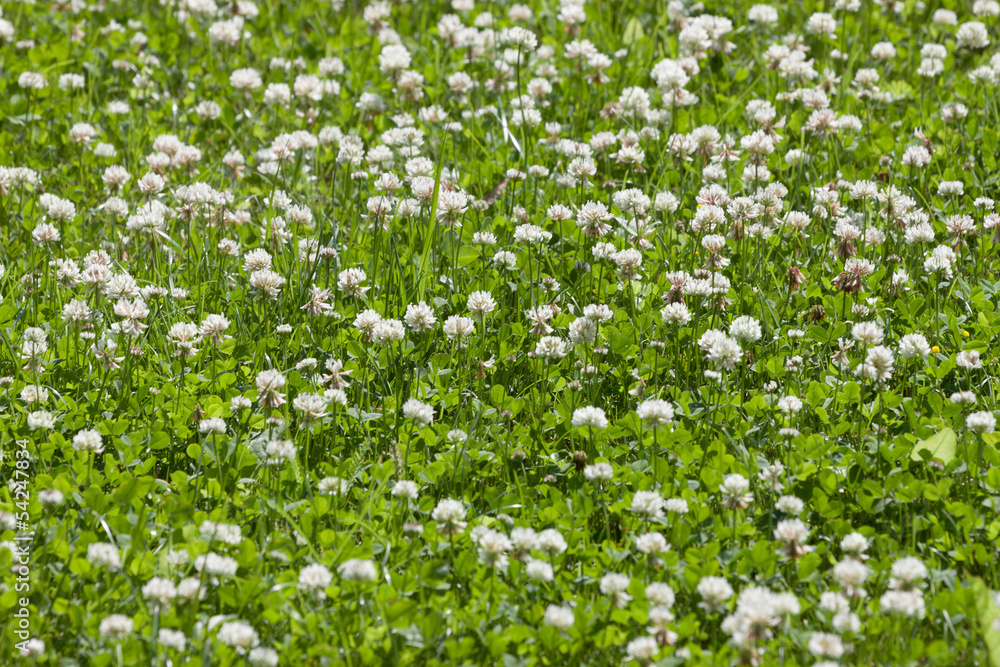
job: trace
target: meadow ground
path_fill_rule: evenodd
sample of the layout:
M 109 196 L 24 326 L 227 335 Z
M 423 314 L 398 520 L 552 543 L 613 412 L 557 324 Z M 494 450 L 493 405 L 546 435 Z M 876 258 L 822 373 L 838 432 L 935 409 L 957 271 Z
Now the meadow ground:
M 995 431 L 1000 241 L 997 162 L 1000 4 L 995 1 L 834 0 L 785 3 L 577 0 L 220 2 L 216 0 L 3 2 L 0 11 L 0 564 L 1 664 L 81 666 L 570 665 L 1000 665 L 997 590 L 1000 586 L 1000 437 Z

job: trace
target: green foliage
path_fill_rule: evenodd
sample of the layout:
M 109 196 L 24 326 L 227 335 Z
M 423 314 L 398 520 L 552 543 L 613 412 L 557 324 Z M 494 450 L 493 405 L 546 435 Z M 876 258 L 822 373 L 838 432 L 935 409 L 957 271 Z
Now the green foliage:
M 765 8 L 749 2 L 343 2 L 4 3 L 0 17 L 0 564 L 1 665 L 471 665 L 1000 664 L 996 592 L 1000 585 L 1000 455 L 995 427 L 998 316 L 997 18 L 989 1 L 954 10 L 942 2 L 810 2 Z

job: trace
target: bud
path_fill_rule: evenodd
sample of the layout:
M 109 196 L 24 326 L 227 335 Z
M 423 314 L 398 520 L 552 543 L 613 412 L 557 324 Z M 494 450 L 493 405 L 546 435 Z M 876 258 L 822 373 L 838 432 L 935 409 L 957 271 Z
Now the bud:
M 793 266 L 788 268 L 788 284 L 789 294 L 795 293 L 804 280 L 803 272 L 797 267 Z
M 602 118 L 607 119 L 613 119 L 621 117 L 623 110 L 622 104 L 618 102 L 611 102 L 604 106 L 599 113 Z
M 843 271 L 833 282 L 836 287 L 841 291 L 851 294 L 859 292 L 863 286 L 863 282 L 860 276 L 853 275 Z

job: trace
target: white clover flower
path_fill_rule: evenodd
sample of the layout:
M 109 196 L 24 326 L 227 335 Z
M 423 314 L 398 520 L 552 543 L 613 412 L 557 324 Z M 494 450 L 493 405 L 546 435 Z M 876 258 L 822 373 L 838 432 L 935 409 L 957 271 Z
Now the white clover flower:
M 658 643 L 655 638 L 646 636 L 637 638 L 629 642 L 626 647 L 626 653 L 630 659 L 639 661 L 645 663 L 649 663 L 658 653 L 660 648 Z
M 243 539 L 241 528 L 236 525 L 206 520 L 201 525 L 199 529 L 201 536 L 216 541 L 233 546 L 241 545 Z
M 544 624 L 562 630 L 566 630 L 573 626 L 575 620 L 573 611 L 569 607 L 550 604 L 546 609 L 544 616 Z
M 987 28 L 983 23 L 976 21 L 971 21 L 961 24 L 956 33 L 956 48 L 959 50 L 977 50 L 982 49 L 990 44 Z
M 300 571 L 298 582 L 300 588 L 312 592 L 319 593 L 331 585 L 333 577 L 330 571 L 323 565 L 319 563 L 315 563 L 305 567 Z
M 675 594 L 672 588 L 666 584 L 658 582 L 654 582 L 646 587 L 645 592 L 646 598 L 651 602 L 657 605 L 668 608 L 673 606 L 675 599 Z
M 554 572 L 553 568 L 549 563 L 531 558 L 526 561 L 525 570 L 527 576 L 533 580 L 547 583 L 553 581 L 554 577 Z
M 564 357 L 567 353 L 568 347 L 565 341 L 556 336 L 543 336 L 536 345 L 535 350 L 536 356 L 544 360 L 550 361 L 554 361 Z
M 713 576 L 708 576 L 701 579 L 697 587 L 697 591 L 703 601 L 698 606 L 709 613 L 717 613 L 723 611 L 726 607 L 726 603 L 732 596 L 734 591 L 726 579 L 721 577 Z
M 338 289 L 348 295 L 358 297 L 362 296 L 370 288 L 362 284 L 368 278 L 364 270 L 357 268 L 350 268 L 340 272 L 338 279 Z
M 845 652 L 845 647 L 840 637 L 836 634 L 821 632 L 814 632 L 811 636 L 807 646 L 809 651 L 815 658 L 828 658 L 836 660 L 842 657 Z
M 61 491 L 54 489 L 45 489 L 38 491 L 37 496 L 40 503 L 46 508 L 52 508 L 57 507 L 63 504 L 65 496 Z
M 756 319 L 748 316 L 744 316 L 734 319 L 730 326 L 729 332 L 731 337 L 743 345 L 759 341 L 762 335 L 760 324 Z
M 286 385 L 286 379 L 284 375 L 278 371 L 273 369 L 270 369 L 259 372 L 256 378 L 256 384 L 259 395 L 258 401 L 262 407 L 279 407 L 285 403 L 285 396 L 280 390 Z
M 121 567 L 121 563 L 118 548 L 112 544 L 106 543 L 93 543 L 87 546 L 87 560 L 92 564 L 103 569 L 113 572 L 118 571 Z
M 630 583 L 630 579 L 627 575 L 612 572 L 604 575 L 600 581 L 600 589 L 601 593 L 611 598 L 614 605 L 618 607 L 622 607 L 633 598 L 626 592 Z
M 145 584 L 142 589 L 143 596 L 157 602 L 161 605 L 166 605 L 177 596 L 177 590 L 173 582 L 166 578 L 154 577 Z
M 835 577 L 844 588 L 844 594 L 848 597 L 864 597 L 865 593 L 862 587 L 869 574 L 869 568 L 854 558 L 846 558 L 833 567 L 833 572 Z
M 722 504 L 726 507 L 732 509 L 744 509 L 750 505 L 753 501 L 753 494 L 749 493 L 749 482 L 746 478 L 739 474 L 734 473 L 726 476 L 719 488 L 720 493 L 722 497 Z
M 653 427 L 665 426 L 671 423 L 674 417 L 674 410 L 672 404 L 668 401 L 660 399 L 650 399 L 641 403 L 637 409 L 637 416 L 644 422 Z
M 931 354 L 931 349 L 925 337 L 921 334 L 914 333 L 905 335 L 900 339 L 899 348 L 899 354 L 902 359 L 911 359 L 919 357 L 926 359 Z
M 664 507 L 666 511 L 674 514 L 683 515 L 689 512 L 689 507 L 687 501 L 681 498 L 670 498 L 665 500 Z
M 428 426 L 434 421 L 434 411 L 431 406 L 416 399 L 411 398 L 406 401 L 402 407 L 403 415 L 419 426 Z
M 239 654 L 244 655 L 247 651 L 256 646 L 259 642 L 259 636 L 252 626 L 248 622 L 238 620 L 230 622 L 223 623 L 219 629 L 217 635 L 219 642 L 229 646 L 236 650 Z
M 923 595 L 918 591 L 889 590 L 880 598 L 880 606 L 883 613 L 905 616 L 911 618 L 923 618 L 925 611 L 925 604 Z
M 221 418 L 216 417 L 202 420 L 198 425 L 199 431 L 203 434 L 224 434 L 226 431 L 226 422 Z
M 574 411 L 571 421 L 572 425 L 577 428 L 588 426 L 600 430 L 608 427 L 608 421 L 602 408 L 587 406 Z
M 686 305 L 681 303 L 671 303 L 666 306 L 660 311 L 661 317 L 666 324 L 676 326 L 682 326 L 690 323 L 691 319 L 690 313 Z
M 982 364 L 980 354 L 977 350 L 968 350 L 957 353 L 955 362 L 957 366 L 965 370 L 973 370 L 982 368 Z
M 101 434 L 95 429 L 83 429 L 73 436 L 73 446 L 75 450 L 97 454 L 103 452 L 103 439 Z
M 533 529 L 524 527 L 518 527 L 511 530 L 510 540 L 514 549 L 521 552 L 525 552 L 537 548 L 538 544 L 538 535 Z
M 26 422 L 29 429 L 33 431 L 41 429 L 44 430 L 49 430 L 55 427 L 55 417 L 52 413 L 45 411 L 34 411 L 27 414 Z
M 862 322 L 855 325 L 852 329 L 852 335 L 854 339 L 863 344 L 868 345 L 878 345 L 882 342 L 884 334 L 882 328 L 873 322 Z
M 494 567 L 502 570 L 506 568 L 509 561 L 507 554 L 513 547 L 513 544 L 507 536 L 497 531 L 487 529 L 479 536 L 478 543 L 478 553 L 480 563 L 488 567 Z
M 661 533 L 656 532 L 641 534 L 635 541 L 637 550 L 645 554 L 654 554 L 663 553 L 669 550 L 669 546 Z
M 610 481 L 614 476 L 614 472 L 613 468 L 609 463 L 603 462 L 598 463 L 586 466 L 584 469 L 584 477 L 589 481 L 603 482 Z
M 209 553 L 205 555 L 197 557 L 194 564 L 196 571 L 219 577 L 234 577 L 238 569 L 238 563 L 232 558 L 213 553 Z
M 803 407 L 803 402 L 797 396 L 785 396 L 778 400 L 777 405 L 778 409 L 783 413 L 787 415 L 793 415 L 798 413 Z
M 651 491 L 638 491 L 634 494 L 631 506 L 632 511 L 647 520 L 655 519 L 664 516 L 664 511 L 665 501 L 658 493 Z
M 446 319 L 443 326 L 443 331 L 449 339 L 462 340 L 472 335 L 475 330 L 475 323 L 471 318 L 454 315 Z
M 737 363 L 742 359 L 743 353 L 737 340 L 721 335 L 715 338 L 708 350 L 707 358 L 715 365 L 717 370 L 722 370 L 731 371 L 735 369 Z
M 247 659 L 248 663 L 253 667 L 278 667 L 279 663 L 279 654 L 275 649 L 259 646 L 250 650 Z
M 786 495 L 779 498 L 775 505 L 776 509 L 788 515 L 797 516 L 801 514 L 804 509 L 804 504 L 802 500 L 796 497 Z
M 419 496 L 419 487 L 415 482 L 407 480 L 401 480 L 396 482 L 391 491 L 392 496 L 399 498 L 410 500 L 416 500 Z
M 978 401 L 975 393 L 968 391 L 958 391 L 960 392 L 955 392 L 950 395 L 949 400 L 954 403 L 961 405 L 973 405 Z
M 99 632 L 103 638 L 113 641 L 119 641 L 127 637 L 133 630 L 133 620 L 126 616 L 119 614 L 113 614 L 104 618 L 99 625 Z
M 812 550 L 811 547 L 805 546 L 804 542 L 808 539 L 810 532 L 808 526 L 801 519 L 794 518 L 779 521 L 773 533 L 774 539 L 784 544 L 783 549 L 783 553 L 791 558 L 796 558 Z
M 489 292 L 481 291 L 477 291 L 470 294 L 467 300 L 467 307 L 472 314 L 477 317 L 481 317 L 494 311 L 498 305 Z
M 187 639 L 183 632 L 166 628 L 161 628 L 158 633 L 157 638 L 158 643 L 166 648 L 178 651 L 184 651 L 187 644 Z
M 321 495 L 340 496 L 346 495 L 350 488 L 350 484 L 348 480 L 333 476 L 321 479 L 318 484 L 318 490 Z
M 374 561 L 366 559 L 350 559 L 340 564 L 337 569 L 338 573 L 344 579 L 348 581 L 367 582 L 374 581 L 377 577 L 378 572 Z
M 996 418 L 992 412 L 984 411 L 973 413 L 968 415 L 965 422 L 966 426 L 970 431 L 981 434 L 986 434 L 993 433 L 996 427 Z
M 439 524 L 439 530 L 444 533 L 451 534 L 465 530 L 467 525 L 465 521 L 466 515 L 466 510 L 463 503 L 453 499 L 447 498 L 440 501 L 434 509 L 431 516 L 432 519 Z
M 538 549 L 553 557 L 566 551 L 568 546 L 565 540 L 559 531 L 555 529 L 546 529 L 541 532 L 538 537 Z

